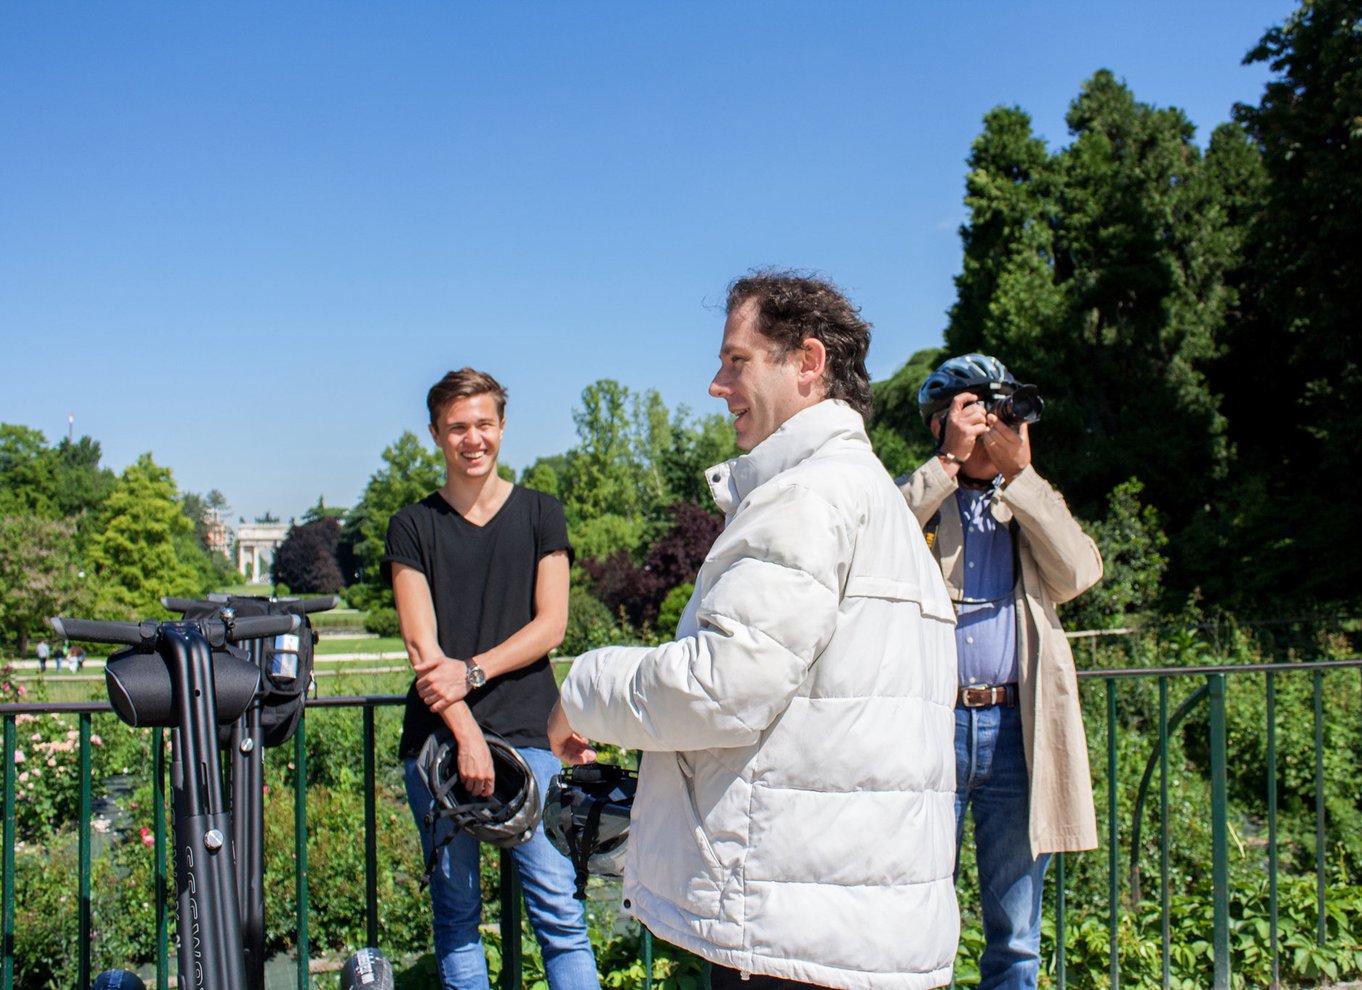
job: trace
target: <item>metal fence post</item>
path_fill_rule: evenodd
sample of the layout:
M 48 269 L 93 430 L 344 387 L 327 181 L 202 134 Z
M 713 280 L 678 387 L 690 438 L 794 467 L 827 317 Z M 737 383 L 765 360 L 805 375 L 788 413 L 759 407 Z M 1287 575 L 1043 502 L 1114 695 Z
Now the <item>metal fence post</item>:
M 1169 872 L 1169 842 L 1168 809 L 1169 797 L 1168 748 L 1169 742 L 1168 681 L 1166 676 L 1160 676 L 1158 681 L 1159 693 L 1160 796 L 1159 800 L 1160 830 L 1160 905 L 1161 927 L 1161 985 L 1166 990 L 1171 986 L 1171 942 Z
M 1269 671 L 1266 675 L 1266 734 L 1268 841 L 1269 905 L 1269 930 L 1272 976 L 1272 988 L 1280 987 L 1280 953 L 1278 923 L 1278 859 L 1277 836 L 1277 755 L 1276 751 L 1275 674 Z
M 306 706 L 299 719 L 294 739 L 295 745 L 294 759 L 295 763 L 295 885 L 297 936 L 297 990 L 308 990 L 309 980 L 307 859 L 306 790 L 306 749 L 305 744 Z
M 78 984 L 82 988 L 89 985 L 91 977 L 91 896 L 90 883 L 91 861 L 91 829 L 92 799 L 90 777 L 90 751 L 91 717 L 87 711 L 79 715 L 79 744 L 78 761 L 80 780 L 78 819 Z
M 377 947 L 378 943 L 377 890 L 376 785 L 375 750 L 376 745 L 375 716 L 373 705 L 365 704 L 363 708 L 364 782 L 365 842 L 366 908 L 366 946 Z
M 1109 855 L 1109 961 L 1111 990 L 1119 990 L 1120 982 L 1118 931 L 1120 913 L 1119 898 L 1118 865 L 1117 739 L 1116 724 L 1116 678 L 1106 678 L 1107 696 L 1108 841 Z
M 1214 978 L 1213 987 L 1217 990 L 1230 990 L 1230 971 L 1228 917 L 1228 842 L 1226 772 L 1225 681 L 1222 673 L 1208 675 L 1209 696 L 1212 821 L 1213 941 Z
M 4 990 L 13 990 L 15 890 L 14 879 L 16 831 L 15 807 L 16 793 L 15 753 L 17 748 L 16 716 L 7 713 L 4 717 L 3 818 L 3 905 L 0 911 L 3 921 L 3 961 L 0 965 L 0 976 Z
M 154 752 L 153 809 L 154 818 L 155 902 L 157 933 L 157 990 L 169 990 L 169 937 L 166 814 L 165 782 L 166 778 L 166 740 L 164 728 L 155 728 L 152 735 Z
M 500 853 L 500 880 L 501 914 L 500 925 L 502 948 L 502 967 L 499 983 L 500 990 L 522 990 L 522 959 L 519 885 L 517 865 L 510 851 L 503 849 Z
M 1326 844 L 1325 827 L 1326 816 L 1325 805 L 1323 747 L 1323 672 L 1316 669 L 1313 673 L 1315 803 L 1316 809 L 1316 875 L 1317 897 L 1317 944 L 1322 948 L 1326 943 L 1326 889 L 1325 848 Z

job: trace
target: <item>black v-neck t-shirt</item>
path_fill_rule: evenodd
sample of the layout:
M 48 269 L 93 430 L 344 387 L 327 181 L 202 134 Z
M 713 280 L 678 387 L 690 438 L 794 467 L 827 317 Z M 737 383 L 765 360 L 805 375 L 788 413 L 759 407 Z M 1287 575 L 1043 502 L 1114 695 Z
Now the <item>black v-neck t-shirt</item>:
M 516 485 L 498 512 L 481 527 L 467 521 L 437 491 L 393 515 L 389 523 L 382 567 L 384 578 L 391 584 L 394 562 L 420 570 L 429 584 L 436 618 L 438 644 L 445 655 L 462 661 L 499 645 L 534 618 L 538 562 L 549 553 L 570 549 L 563 508 L 555 498 L 541 492 Z M 519 746 L 548 747 L 547 719 L 558 693 L 547 655 L 529 665 L 492 679 L 465 699 L 480 726 Z M 418 698 L 414 680 L 408 693 L 399 753 L 402 758 L 415 758 L 428 736 L 444 723 Z

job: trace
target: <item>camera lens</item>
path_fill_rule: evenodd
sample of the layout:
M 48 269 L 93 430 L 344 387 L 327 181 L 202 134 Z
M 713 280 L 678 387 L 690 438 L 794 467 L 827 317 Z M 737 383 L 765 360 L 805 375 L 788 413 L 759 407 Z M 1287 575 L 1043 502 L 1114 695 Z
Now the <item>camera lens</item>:
M 1045 401 L 1040 397 L 1037 387 L 1033 385 L 1022 385 L 1010 395 L 1002 399 L 996 406 L 994 410 L 1000 419 L 1014 429 L 1022 423 L 1034 423 L 1040 420 Z

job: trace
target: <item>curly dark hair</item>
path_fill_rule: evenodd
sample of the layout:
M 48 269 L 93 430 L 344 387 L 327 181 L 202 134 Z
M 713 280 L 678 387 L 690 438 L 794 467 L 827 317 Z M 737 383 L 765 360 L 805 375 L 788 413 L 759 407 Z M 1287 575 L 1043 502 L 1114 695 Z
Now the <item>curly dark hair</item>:
M 428 391 L 427 402 L 431 424 L 438 427 L 438 419 L 453 401 L 482 394 L 490 394 L 495 399 L 499 417 L 504 418 L 507 392 L 491 375 L 465 366 L 457 371 L 450 371 Z
M 752 299 L 758 306 L 757 328 L 786 355 L 800 348 L 805 339 L 818 339 L 826 348 L 827 362 L 824 380 L 828 398 L 842 399 L 868 419 L 872 408 L 872 396 L 865 360 L 869 345 L 871 324 L 860 318 L 860 310 L 850 302 L 839 288 L 828 280 L 792 270 L 756 270 L 733 281 L 728 288 L 726 312 L 730 314 Z

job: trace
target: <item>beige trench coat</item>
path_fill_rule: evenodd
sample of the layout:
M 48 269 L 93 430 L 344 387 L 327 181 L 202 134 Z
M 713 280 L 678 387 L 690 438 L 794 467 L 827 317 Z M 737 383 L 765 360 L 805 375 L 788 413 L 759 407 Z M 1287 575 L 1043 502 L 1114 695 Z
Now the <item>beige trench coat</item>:
M 1023 575 L 1015 593 L 1018 621 L 1019 701 L 1030 780 L 1030 843 L 1033 855 L 1096 848 L 1097 835 L 1087 748 L 1072 654 L 1054 606 L 1072 599 L 1096 583 L 1103 576 L 1100 551 L 1072 517 L 1061 495 L 1029 466 L 1000 491 L 991 506 L 995 518 L 1004 525 L 1015 519 L 1019 528 L 1018 555 Z M 963 596 L 962 526 L 958 512 L 942 510 L 958 486 L 935 456 L 897 483 L 919 523 L 924 525 L 941 509 L 933 549 L 953 600 Z

